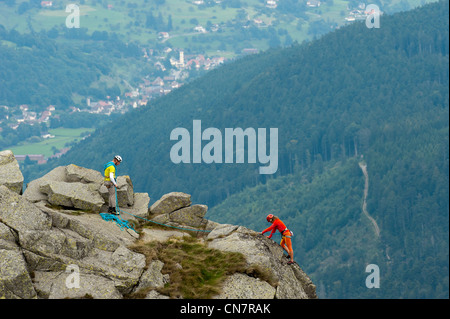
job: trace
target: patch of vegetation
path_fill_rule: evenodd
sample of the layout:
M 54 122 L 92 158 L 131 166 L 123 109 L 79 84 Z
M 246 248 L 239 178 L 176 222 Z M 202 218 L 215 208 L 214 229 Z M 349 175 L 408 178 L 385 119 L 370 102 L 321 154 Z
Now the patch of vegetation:
M 162 271 L 163 274 L 169 274 L 170 278 L 170 283 L 166 284 L 164 288 L 158 288 L 157 291 L 172 298 L 203 299 L 208 299 L 221 292 L 222 285 L 227 277 L 235 273 L 242 273 L 265 280 L 274 285 L 275 283 L 271 278 L 270 274 L 266 273 L 259 267 L 254 265 L 248 266 L 244 257 L 241 253 L 233 252 L 225 252 L 218 250 L 209 248 L 200 241 L 192 237 L 184 237 L 180 240 L 170 240 L 165 243 L 154 242 L 140 243 L 135 244 L 131 249 L 146 256 L 146 264 L 148 265 L 151 261 L 156 259 L 161 260 L 164 264 Z M 130 294 L 127 298 L 144 298 L 149 289 Z

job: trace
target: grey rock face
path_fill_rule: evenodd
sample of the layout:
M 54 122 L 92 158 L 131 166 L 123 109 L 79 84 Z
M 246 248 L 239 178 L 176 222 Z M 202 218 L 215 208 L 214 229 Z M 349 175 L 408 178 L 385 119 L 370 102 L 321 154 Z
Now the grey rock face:
M 100 191 L 101 177 L 98 172 L 72 165 L 56 168 L 41 178 L 30 183 L 22 196 L 4 184 L 0 186 L 0 298 L 38 298 L 49 299 L 74 298 L 119 299 L 128 294 L 142 290 L 146 298 L 168 298 L 157 291 L 170 282 L 170 275 L 164 274 L 162 261 L 156 259 L 146 260 L 146 256 L 133 250 L 132 246 L 138 242 L 148 245 L 161 245 L 170 240 L 182 240 L 188 233 L 170 228 L 156 228 L 142 229 L 141 236 L 131 230 L 122 230 L 113 222 L 106 222 L 97 214 L 104 202 Z M 144 193 L 133 193 L 130 177 L 123 177 L 122 182 L 124 186 L 123 200 L 129 211 L 144 218 L 152 218 L 176 227 L 207 230 L 199 240 L 201 244 L 216 250 L 242 253 L 250 270 L 258 267 L 268 274 L 270 278 L 255 278 L 248 274 L 238 273 L 229 275 L 216 298 L 260 299 L 275 298 L 316 298 L 315 286 L 298 265 L 288 265 L 282 249 L 278 244 L 254 231 L 241 226 L 215 223 L 204 219 L 208 207 L 204 205 L 191 205 L 190 195 L 176 192 L 165 195 L 152 205 L 148 217 L 150 197 Z
M 29 201 L 34 203 L 47 200 L 47 194 L 40 192 L 40 186 L 46 184 L 47 184 L 51 181 L 62 182 L 69 182 L 66 173 L 66 167 L 61 166 L 54 169 L 42 177 L 32 181 L 28 183 L 26 188 L 22 196 Z
M 70 183 L 54 181 L 49 181 L 39 186 L 39 190 L 43 193 L 47 195 L 48 202 L 54 205 L 67 207 L 71 207 L 82 210 L 90 211 L 98 213 L 105 202 L 98 191 L 98 186 L 95 184 L 86 184 L 78 182 L 74 182 Z
M 214 298 L 216 299 L 273 299 L 275 295 L 276 289 L 266 282 L 249 276 L 241 273 L 236 273 L 229 277 L 225 282 L 222 291 L 223 292 Z
M 220 250 L 241 253 L 246 256 L 248 265 L 257 265 L 262 269 L 270 273 L 272 278 L 278 282 L 275 295 L 279 299 L 294 299 L 298 298 L 302 299 L 317 298 L 314 285 L 308 276 L 295 264 L 291 265 L 287 265 L 287 259 L 283 257 L 283 250 L 280 245 L 269 239 L 259 233 L 241 226 L 225 225 L 219 225 L 207 237 L 208 247 Z
M 150 213 L 155 216 L 163 214 L 168 214 L 183 207 L 187 207 L 191 205 L 191 195 L 179 192 L 172 192 L 164 195 L 150 207 Z
M 0 185 L 4 185 L 14 192 L 19 193 L 17 194 L 22 194 L 22 191 L 24 179 L 19 167 L 19 165 L 13 154 L 10 150 L 0 151 Z
M 33 204 L 29 202 L 20 195 L 6 187 L 2 185 L 0 188 L 0 221 L 17 231 L 36 230 L 48 230 L 51 226 L 51 218 L 46 214 L 40 210 Z
M 103 177 L 101 173 L 95 170 L 89 169 L 72 164 L 65 167 L 66 179 L 67 182 L 75 182 L 88 183 L 86 184 L 92 183 L 97 184 L 99 188 L 103 181 Z

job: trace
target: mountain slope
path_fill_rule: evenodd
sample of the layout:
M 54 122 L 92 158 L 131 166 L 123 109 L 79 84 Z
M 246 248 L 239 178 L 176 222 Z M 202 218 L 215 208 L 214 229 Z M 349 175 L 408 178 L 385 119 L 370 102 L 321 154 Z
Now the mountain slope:
M 268 227 L 265 217 L 269 212 L 279 216 L 294 233 L 293 244 L 295 258 L 317 285 L 319 298 L 446 298 L 448 294 L 448 213 L 438 204 L 448 195 L 438 196 L 422 195 L 428 191 L 424 186 L 418 193 L 408 189 L 411 196 L 422 197 L 420 202 L 408 207 L 411 199 L 405 198 L 404 185 L 401 181 L 395 186 L 380 182 L 376 166 L 381 163 L 368 159 L 369 190 L 368 194 L 370 219 L 363 213 L 364 177 L 356 159 L 326 165 L 320 170 L 310 170 L 270 180 L 267 184 L 249 188 L 232 196 L 210 210 L 208 217 L 221 222 L 234 222 L 259 231 Z M 364 271 L 369 264 L 378 264 L 381 274 L 381 289 L 368 289 L 364 284 L 368 274 Z M 448 194 L 448 188 L 445 184 L 446 175 L 429 183 Z M 409 184 L 423 185 L 428 177 L 422 176 L 403 181 Z M 393 175 L 398 176 L 408 173 L 402 169 L 398 172 L 390 172 L 382 179 L 387 180 Z M 429 204 L 429 208 L 420 210 L 417 206 Z M 390 196 L 376 194 L 381 190 Z M 275 241 L 280 242 L 280 235 L 274 237 Z M 379 234 L 372 221 L 379 226 Z M 398 209 L 398 205 L 403 205 L 403 210 Z
M 448 296 L 448 182 L 449 178 L 448 135 L 448 79 L 448 1 L 441 1 L 409 12 L 382 17 L 380 29 L 367 29 L 364 23 L 357 23 L 338 30 L 312 42 L 245 58 L 220 68 L 156 101 L 151 106 L 128 113 L 110 127 L 97 132 L 74 148 L 55 165 L 74 163 L 99 170 L 117 152 L 125 159 L 119 168 L 120 174 L 126 173 L 133 177 L 135 189 L 147 191 L 153 199 L 171 191 L 183 191 L 193 195 L 193 201 L 206 203 L 211 207 L 245 188 L 270 182 L 283 184 L 292 177 L 286 175 L 301 176 L 308 183 L 315 183 L 314 177 L 327 173 L 331 164 L 343 162 L 342 174 L 317 180 L 316 197 L 307 207 L 312 214 L 325 214 L 329 219 L 297 219 L 296 210 L 271 206 L 298 225 L 301 242 L 295 244 L 296 254 L 307 257 L 305 268 L 318 275 L 328 296 L 344 298 L 361 296 L 365 293 L 388 298 L 432 298 Z M 201 120 L 203 129 L 213 127 L 223 132 L 225 128 L 278 128 L 279 148 L 278 173 L 270 176 L 258 174 L 259 164 L 174 164 L 170 158 L 170 151 L 175 142 L 169 139 L 174 128 L 185 128 L 192 134 L 194 120 Z M 328 260 L 327 252 L 336 247 L 349 246 L 348 238 L 360 235 L 359 243 L 372 231 L 369 224 L 365 233 L 355 224 L 363 221 L 360 217 L 364 182 L 361 168 L 347 160 L 362 154 L 367 164 L 371 184 L 367 201 L 367 209 L 380 227 L 380 239 L 371 244 L 340 251 L 337 260 Z M 256 208 L 249 210 L 247 199 L 236 204 L 227 222 L 245 224 L 260 230 L 256 220 L 263 220 L 265 208 L 261 197 L 249 200 Z M 364 263 L 375 263 L 383 267 L 385 283 L 392 282 L 387 288 L 375 292 L 364 287 Z M 300 199 L 286 198 L 288 207 L 305 206 L 304 197 L 313 196 L 306 187 Z M 360 276 L 357 281 L 347 266 L 348 261 L 353 262 Z M 341 187 L 356 184 L 350 189 Z M 384 260 L 387 253 L 391 261 Z
M 442 2 L 414 11 L 384 18 L 380 29 L 367 29 L 364 24 L 355 24 L 332 33 L 316 41 L 287 49 L 270 51 L 255 57 L 248 57 L 218 69 L 158 100 L 149 107 L 130 112 L 107 129 L 102 130 L 71 151 L 61 162 L 66 163 L 77 161 L 86 166 L 99 169 L 104 161 L 115 153 L 120 153 L 126 158 L 121 169 L 132 175 L 146 175 L 136 181 L 136 187 L 159 196 L 176 186 L 182 190 L 189 189 L 201 201 L 216 204 L 228 194 L 238 191 L 246 185 L 264 181 L 266 176 L 258 174 L 258 164 L 174 164 L 170 159 L 170 149 L 176 143 L 170 140 L 170 132 L 177 127 L 187 128 L 191 133 L 194 119 L 202 120 L 202 128 L 213 127 L 220 129 L 241 127 L 264 128 L 274 127 L 279 129 L 279 175 L 292 172 L 296 163 L 302 168 L 308 167 L 319 156 L 326 161 L 361 153 L 378 141 L 380 131 L 386 124 L 407 118 L 445 112 L 448 104 L 448 27 L 446 2 Z

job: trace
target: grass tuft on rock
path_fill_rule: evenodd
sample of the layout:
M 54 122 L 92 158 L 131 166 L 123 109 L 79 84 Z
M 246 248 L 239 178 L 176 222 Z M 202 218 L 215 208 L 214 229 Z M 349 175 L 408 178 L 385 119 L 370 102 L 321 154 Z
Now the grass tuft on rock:
M 170 278 L 170 283 L 166 284 L 165 287 L 156 289 L 158 292 L 171 298 L 200 299 L 209 299 L 216 295 L 220 294 L 223 284 L 227 277 L 237 272 L 266 277 L 261 271 L 252 266 L 250 272 L 244 256 L 240 253 L 232 252 L 226 252 L 209 248 L 196 238 L 190 237 L 183 237 L 183 239 L 175 240 L 170 240 L 165 243 L 148 242 L 135 244 L 132 249 L 146 256 L 148 265 L 154 259 L 161 260 L 164 264 L 162 271 L 163 274 L 169 274 Z M 137 292 L 133 298 L 141 298 L 142 294 Z

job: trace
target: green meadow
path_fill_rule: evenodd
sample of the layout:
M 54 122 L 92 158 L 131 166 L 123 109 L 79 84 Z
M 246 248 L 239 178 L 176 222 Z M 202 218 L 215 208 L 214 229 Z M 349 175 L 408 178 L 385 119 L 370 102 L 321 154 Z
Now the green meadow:
M 43 154 L 46 158 L 54 154 L 55 150 L 60 150 L 66 147 L 72 143 L 80 141 L 86 134 L 86 132 L 91 133 L 96 129 L 90 128 L 78 128 L 74 129 L 70 128 L 58 128 L 56 129 L 50 129 L 49 134 L 56 136 L 53 138 L 42 139 L 38 142 L 32 142 L 28 141 L 22 142 L 18 145 L 10 148 L 15 155 L 38 154 Z

